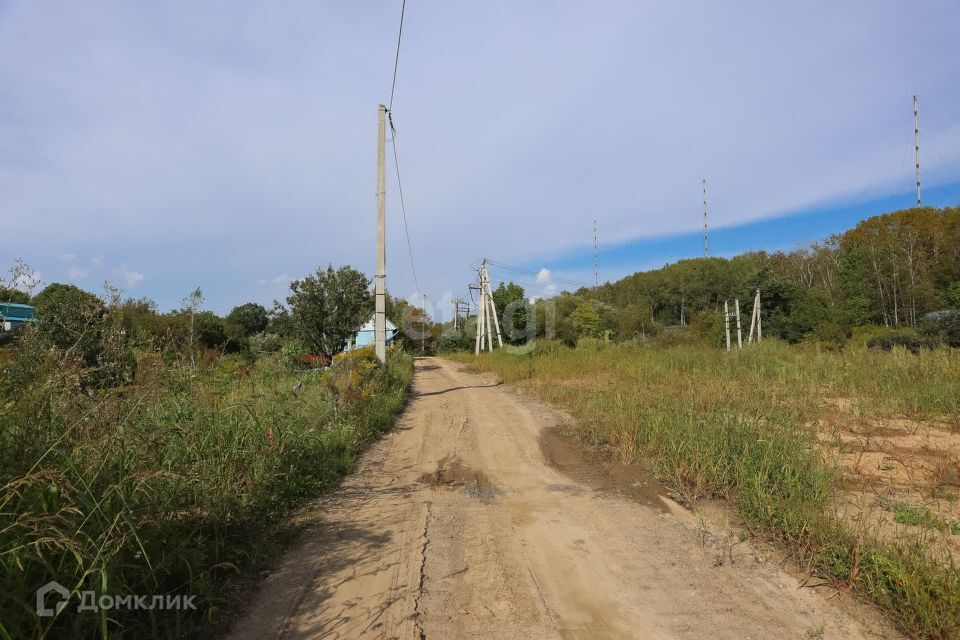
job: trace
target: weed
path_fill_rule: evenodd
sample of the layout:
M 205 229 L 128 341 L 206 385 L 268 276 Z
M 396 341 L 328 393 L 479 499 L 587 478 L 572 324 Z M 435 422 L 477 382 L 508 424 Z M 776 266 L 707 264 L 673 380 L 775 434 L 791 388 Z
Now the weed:
M 568 349 L 549 344 L 538 345 L 531 356 L 518 357 L 502 352 L 461 358 L 572 412 L 578 420 L 577 435 L 584 444 L 613 446 L 622 459 L 649 458 L 658 474 L 689 502 L 705 496 L 721 497 L 735 506 L 748 526 L 779 538 L 800 562 L 841 586 L 854 588 L 886 608 L 911 635 L 933 638 L 960 638 L 960 571 L 947 559 L 938 557 L 918 540 L 881 541 L 841 520 L 834 507 L 840 473 L 823 458 L 812 425 L 830 417 L 843 405 L 860 420 L 904 415 L 956 424 L 960 408 L 960 350 L 943 349 L 912 354 L 902 349 L 825 351 L 767 341 L 739 352 L 729 353 L 683 342 L 671 346 L 627 343 L 604 349 Z M 955 531 L 954 522 L 940 524 Z
M 411 359 L 392 352 L 385 368 L 370 366 L 370 357 L 359 352 L 334 364 L 329 372 L 287 369 L 282 355 L 262 358 L 253 366 L 234 357 L 202 359 L 197 368 L 144 366 L 138 383 L 94 393 L 82 391 L 73 372 L 54 359 L 43 364 L 45 371 L 0 400 L 0 638 L 54 637 L 180 637 L 198 634 L 199 626 L 219 619 L 226 605 L 225 590 L 236 575 L 258 565 L 275 545 L 276 524 L 300 503 L 332 486 L 354 467 L 360 452 L 391 425 L 393 417 L 403 408 L 412 374 Z M 78 591 L 91 590 L 99 596 L 194 595 L 197 611 L 142 611 L 77 612 Z M 34 612 L 34 591 L 53 579 L 72 590 L 71 604 L 54 618 L 38 618 Z

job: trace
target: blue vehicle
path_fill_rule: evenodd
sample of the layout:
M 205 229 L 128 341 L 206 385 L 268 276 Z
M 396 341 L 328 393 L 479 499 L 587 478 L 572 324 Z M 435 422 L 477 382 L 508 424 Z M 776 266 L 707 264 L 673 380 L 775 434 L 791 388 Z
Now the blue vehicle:
M 12 331 L 24 326 L 35 321 L 35 308 L 30 305 L 0 302 L 0 331 Z

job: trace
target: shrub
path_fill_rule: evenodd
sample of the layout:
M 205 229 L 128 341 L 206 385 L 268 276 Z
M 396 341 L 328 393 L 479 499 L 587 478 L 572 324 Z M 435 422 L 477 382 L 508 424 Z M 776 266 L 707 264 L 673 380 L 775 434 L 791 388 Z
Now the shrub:
M 938 342 L 951 347 L 960 347 L 960 311 L 942 311 L 929 314 L 920 322 L 919 333 L 930 342 Z
M 867 344 L 869 348 L 889 351 L 895 347 L 901 347 L 912 353 L 916 354 L 922 349 L 933 349 L 941 345 L 939 340 L 926 336 L 921 336 L 911 331 L 898 331 L 870 339 Z

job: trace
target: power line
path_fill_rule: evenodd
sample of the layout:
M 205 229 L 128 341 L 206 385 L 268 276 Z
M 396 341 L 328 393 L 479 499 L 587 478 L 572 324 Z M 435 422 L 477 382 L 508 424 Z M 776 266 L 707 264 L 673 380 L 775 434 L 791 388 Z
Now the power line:
M 388 112 L 392 135 L 391 142 L 395 164 L 395 170 L 397 181 L 403 221 L 410 263 L 416 288 L 418 292 L 422 291 L 419 284 L 415 267 L 410 236 L 405 208 L 405 203 L 399 167 L 396 139 L 396 132 L 392 118 L 392 112 Z
M 400 22 L 397 43 L 391 90 L 389 105 L 387 110 L 392 111 L 397 75 L 401 40 L 405 9 L 405 0 L 403 0 L 402 4 Z
M 396 177 L 407 246 L 410 263 L 414 281 L 417 291 L 423 295 L 419 284 L 414 261 L 405 204 L 399 165 L 396 138 L 397 134 L 392 117 L 392 107 L 394 99 L 398 69 L 400 49 L 402 38 L 402 33 L 405 11 L 405 0 L 402 1 L 401 11 L 391 89 L 389 104 L 387 111 L 391 133 L 391 144 L 393 153 Z
M 538 276 L 539 272 L 505 264 L 501 262 L 488 259 L 488 264 L 496 266 L 505 269 L 534 276 Z M 579 280 L 553 275 L 551 272 L 550 279 L 559 283 L 564 283 L 588 288 L 592 286 L 588 283 Z

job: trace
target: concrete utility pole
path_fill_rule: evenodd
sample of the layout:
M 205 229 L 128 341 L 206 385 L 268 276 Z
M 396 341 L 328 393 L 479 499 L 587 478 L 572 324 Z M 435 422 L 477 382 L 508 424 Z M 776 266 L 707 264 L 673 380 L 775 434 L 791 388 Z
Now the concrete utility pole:
M 705 257 L 709 257 L 708 231 L 707 214 L 707 191 L 706 180 L 704 177 L 703 182 L 703 195 L 704 229 Z
M 599 286 L 599 268 L 598 249 L 597 230 L 597 226 L 596 219 L 593 219 L 594 257 L 595 285 L 595 286 Z
M 427 296 L 425 294 L 421 294 L 422 298 L 421 309 L 421 325 L 420 329 L 421 337 L 421 355 L 423 355 L 425 348 L 425 330 L 427 326 L 426 317 L 426 313 L 425 309 Z
M 730 319 L 729 304 L 728 299 L 724 303 L 725 325 L 726 349 L 729 352 L 731 349 Z
M 750 332 L 748 339 L 748 343 L 752 343 L 755 329 L 757 333 L 757 343 L 762 340 L 761 304 L 760 293 L 760 289 L 757 288 L 752 312 Z
M 381 363 L 385 363 L 386 355 L 385 282 L 385 188 L 386 106 L 381 104 L 378 109 L 377 201 L 377 253 L 375 283 L 375 353 Z
M 739 300 L 737 297 L 735 300 L 735 309 L 736 319 L 737 335 L 738 349 L 742 349 L 742 335 L 741 320 L 739 306 Z
M 921 207 L 921 194 L 920 169 L 919 129 L 918 106 L 918 98 L 915 94 L 913 98 L 914 104 L 915 128 L 915 146 L 916 168 L 917 201 L 917 206 Z
M 479 281 L 480 299 L 478 313 L 477 331 L 475 345 L 475 355 L 479 355 L 480 351 L 484 349 L 484 341 L 486 341 L 486 350 L 493 351 L 493 333 L 495 329 L 499 348 L 503 346 L 502 338 L 489 279 L 486 261 L 485 258 L 479 271 Z
M 459 330 L 459 324 L 461 309 L 464 309 L 464 321 L 469 315 L 469 303 L 458 297 L 450 301 L 454 306 L 455 315 L 454 318 L 454 329 L 455 331 Z

